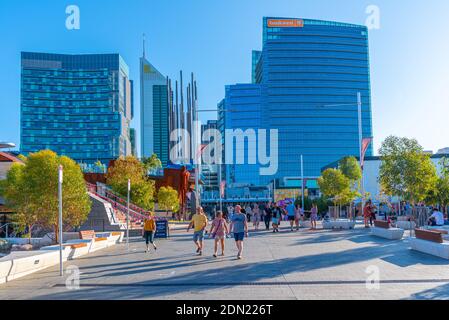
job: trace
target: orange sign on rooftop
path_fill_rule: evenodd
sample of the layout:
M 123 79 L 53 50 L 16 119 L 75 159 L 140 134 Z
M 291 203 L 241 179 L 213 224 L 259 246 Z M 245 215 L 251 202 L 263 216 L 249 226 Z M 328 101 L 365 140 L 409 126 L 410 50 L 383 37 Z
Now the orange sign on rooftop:
M 269 19 L 267 23 L 268 25 L 268 27 L 296 27 L 296 28 L 300 27 L 304 27 L 304 21 L 300 19 Z

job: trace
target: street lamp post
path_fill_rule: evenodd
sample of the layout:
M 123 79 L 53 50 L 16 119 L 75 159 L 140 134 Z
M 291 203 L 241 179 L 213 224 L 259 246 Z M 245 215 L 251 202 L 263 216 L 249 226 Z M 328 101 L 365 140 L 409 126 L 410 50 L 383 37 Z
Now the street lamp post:
M 63 276 L 63 234 L 62 229 L 63 229 L 62 208 L 62 194 L 63 172 L 63 167 L 61 164 L 58 169 L 58 189 L 59 211 L 59 242 L 59 246 L 60 262 L 60 266 L 59 270 L 60 272 L 60 276 Z
M 304 178 L 303 161 L 303 156 L 301 153 L 301 187 L 302 205 L 302 212 L 304 215 L 304 208 L 305 210 L 304 201 L 305 200 L 304 193 Z
M 129 252 L 129 221 L 130 203 L 130 195 L 131 185 L 131 181 L 132 180 L 128 179 L 127 192 L 127 207 L 126 226 L 126 233 L 127 249 Z
M 365 192 L 364 188 L 363 169 L 362 165 L 363 149 L 363 138 L 362 115 L 362 99 L 361 92 L 357 92 L 357 104 L 341 104 L 325 105 L 322 107 L 327 107 L 350 106 L 357 106 L 358 110 L 358 128 L 359 150 L 359 162 L 360 168 L 362 172 L 361 185 L 361 199 L 362 211 L 364 206 L 365 200 Z

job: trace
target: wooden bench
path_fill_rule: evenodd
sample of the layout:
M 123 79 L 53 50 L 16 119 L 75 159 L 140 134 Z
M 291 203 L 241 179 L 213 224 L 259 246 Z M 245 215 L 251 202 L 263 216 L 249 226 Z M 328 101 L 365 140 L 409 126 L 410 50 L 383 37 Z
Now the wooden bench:
M 443 240 L 442 233 L 434 230 L 431 231 L 429 230 L 415 229 L 415 235 L 417 239 L 438 243 L 440 243 L 440 244 L 444 242 Z
M 122 234 L 122 232 L 112 232 L 111 235 L 114 236 L 121 236 Z
M 105 237 L 100 237 L 102 238 L 94 238 L 95 243 L 96 242 L 105 241 L 109 240 Z
M 385 239 L 394 240 L 398 240 L 402 239 L 404 233 L 404 229 L 396 228 L 392 228 L 389 223 L 389 222 L 386 221 L 376 220 L 374 222 L 374 226 L 375 226 L 371 231 L 374 236 L 380 237 Z
M 389 222 L 386 221 L 376 220 L 374 222 L 375 227 L 385 229 L 390 229 L 390 225 Z
M 443 238 L 444 233 L 439 231 L 446 231 L 442 230 L 437 231 L 431 230 L 415 229 L 415 238 L 410 239 L 412 249 L 417 251 L 436 256 L 449 260 L 449 242 L 445 242 Z
M 87 244 L 85 243 L 80 243 L 76 244 L 70 245 L 71 249 L 76 249 L 80 248 L 87 247 Z
M 79 233 L 81 241 L 82 240 L 90 240 L 95 239 L 95 231 L 93 230 L 87 230 L 85 231 L 80 231 Z

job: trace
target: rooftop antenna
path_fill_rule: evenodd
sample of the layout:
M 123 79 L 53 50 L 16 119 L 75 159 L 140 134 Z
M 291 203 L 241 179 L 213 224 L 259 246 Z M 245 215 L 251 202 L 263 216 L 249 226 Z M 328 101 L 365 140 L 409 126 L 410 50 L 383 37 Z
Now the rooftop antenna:
M 146 44 L 146 36 L 144 32 L 143 34 L 143 58 L 146 58 L 146 54 L 145 50 Z

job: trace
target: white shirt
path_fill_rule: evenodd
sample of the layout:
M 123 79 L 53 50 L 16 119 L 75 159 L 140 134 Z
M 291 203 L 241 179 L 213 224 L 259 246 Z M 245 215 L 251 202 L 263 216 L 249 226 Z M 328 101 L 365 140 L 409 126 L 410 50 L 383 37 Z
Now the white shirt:
M 444 224 L 444 217 L 443 213 L 439 212 L 440 211 L 435 211 L 431 216 L 431 218 L 435 218 L 436 224 L 439 226 L 443 226 Z

